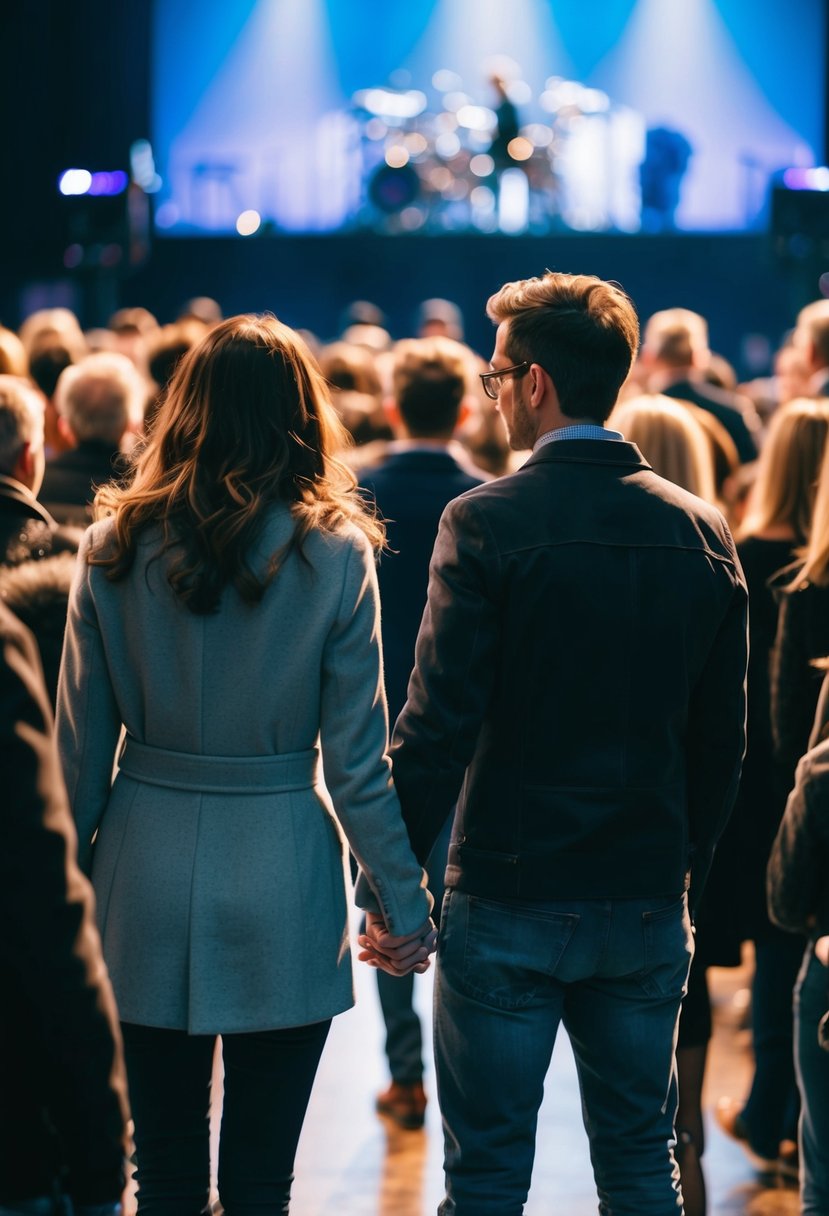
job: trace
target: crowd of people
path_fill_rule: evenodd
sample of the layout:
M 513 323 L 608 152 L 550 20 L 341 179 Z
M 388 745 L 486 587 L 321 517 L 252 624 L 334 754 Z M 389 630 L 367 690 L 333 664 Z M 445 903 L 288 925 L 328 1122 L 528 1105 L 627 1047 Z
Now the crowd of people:
M 435 1046 L 447 1185 L 441 1216 L 519 1215 L 530 1186 L 540 1094 L 559 1024 L 573 1043 L 601 1211 L 620 1216 L 706 1212 L 702 1088 L 712 1021 L 706 968 L 740 964 L 744 942 L 753 942 L 751 1091 L 721 1101 L 716 1119 L 766 1177 L 799 1183 L 805 1216 L 829 1213 L 829 365 L 829 299 L 803 309 L 776 356 L 773 377 L 744 385 L 710 346 L 705 318 L 679 307 L 652 315 L 641 334 L 633 304 L 613 283 L 550 273 L 503 287 L 486 306 L 497 332 L 490 361 L 463 344 L 463 316 L 449 300 L 424 301 L 409 337 L 393 342 L 377 306 L 355 301 L 332 342 L 265 316 L 224 319 L 215 300 L 193 299 L 165 326 L 143 307 L 119 310 L 106 328 L 84 332 L 71 311 L 49 308 L 0 333 L 0 749 L 11 798 L 0 818 L 0 894 L 10 930 L 2 949 L 9 986 L 0 1008 L 0 1214 L 107 1216 L 118 1211 L 128 1156 L 135 1161 L 140 1215 L 196 1216 L 207 1209 L 210 1173 L 207 1115 L 214 1045 L 220 1036 L 225 1082 L 217 1185 L 226 1216 L 288 1211 L 296 1145 L 331 1019 L 353 1003 L 344 848 L 363 915 L 358 958 L 376 969 L 390 1077 L 376 1109 L 404 1129 L 422 1128 L 428 1099 L 413 985 L 436 951 Z

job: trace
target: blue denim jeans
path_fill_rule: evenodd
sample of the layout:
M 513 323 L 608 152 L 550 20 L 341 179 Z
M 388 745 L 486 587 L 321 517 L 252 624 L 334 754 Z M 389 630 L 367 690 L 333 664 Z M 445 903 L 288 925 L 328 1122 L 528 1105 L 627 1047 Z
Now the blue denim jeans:
M 829 1053 L 818 1044 L 818 1024 L 827 1009 L 828 970 L 815 956 L 811 943 L 806 950 L 795 990 L 795 1063 L 802 1104 L 799 1131 L 801 1174 L 801 1216 L 826 1216 L 829 1211 Z
M 804 940 L 801 936 L 770 928 L 755 944 L 755 973 L 752 988 L 752 1031 L 755 1065 L 751 1089 L 741 1114 L 753 1150 L 761 1157 L 771 1160 L 777 1159 L 781 1139 L 795 1139 L 798 1124 L 799 1104 L 794 1068 L 792 994 L 802 960 Z
M 573 1047 L 581 1088 L 583 1111 L 602 1216 L 675 1216 L 682 1210 L 679 1174 L 673 1152 L 676 1102 L 675 1039 L 680 1006 L 693 953 L 693 940 L 685 896 L 639 900 L 527 902 L 489 900 L 451 890 L 445 895 L 435 985 L 435 1047 L 439 1096 L 444 1126 L 447 1195 L 439 1209 L 441 1216 L 521 1216 L 530 1186 L 538 1112 L 559 1023 L 563 1023 Z

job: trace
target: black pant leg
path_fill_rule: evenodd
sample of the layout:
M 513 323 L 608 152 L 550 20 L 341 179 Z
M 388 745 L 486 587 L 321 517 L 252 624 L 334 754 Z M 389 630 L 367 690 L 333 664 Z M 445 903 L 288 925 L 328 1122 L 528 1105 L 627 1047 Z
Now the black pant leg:
M 122 1028 L 131 1105 L 135 1127 L 139 1216 L 199 1216 L 208 1209 L 210 1185 L 209 1135 L 210 1089 L 215 1036 L 192 1036 L 184 1032 L 123 1023 Z

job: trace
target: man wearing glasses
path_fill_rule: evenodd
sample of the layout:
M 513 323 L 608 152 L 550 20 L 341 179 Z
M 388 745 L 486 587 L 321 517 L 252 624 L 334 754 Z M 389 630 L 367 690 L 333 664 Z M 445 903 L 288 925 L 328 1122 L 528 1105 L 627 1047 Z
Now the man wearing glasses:
M 605 1216 L 675 1216 L 682 1203 L 673 1149 L 676 1096 L 673 1039 L 693 948 L 690 917 L 736 791 L 744 743 L 746 589 L 728 528 L 717 510 L 654 474 L 636 447 L 603 427 L 636 352 L 639 326 L 632 303 L 618 286 L 591 277 L 551 274 L 507 285 L 489 300 L 488 314 L 498 327 L 486 392 L 497 401 L 513 448 L 533 451 L 519 472 L 471 490 L 450 504 L 442 517 L 408 698 L 393 735 L 394 777 L 414 847 L 423 860 L 455 802 L 459 799 L 448 864 L 435 993 L 435 1048 L 444 1125 L 447 1193 L 441 1216 L 516 1216 L 523 1211 L 532 1173 L 537 1113 L 559 1023 L 574 1047 L 600 1207 Z

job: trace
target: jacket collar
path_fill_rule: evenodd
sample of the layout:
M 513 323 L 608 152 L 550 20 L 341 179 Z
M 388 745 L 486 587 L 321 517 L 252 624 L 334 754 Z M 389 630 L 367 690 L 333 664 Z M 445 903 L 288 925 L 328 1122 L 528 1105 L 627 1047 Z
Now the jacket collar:
M 646 461 L 635 444 L 624 440 L 573 439 L 545 444 L 532 454 L 521 468 L 547 462 L 611 465 L 632 470 L 652 470 L 652 466 Z
M 0 474 L 0 501 L 7 503 L 12 503 L 19 512 L 27 517 L 41 521 L 51 528 L 56 528 L 57 524 L 50 514 L 24 484 L 9 476 Z

